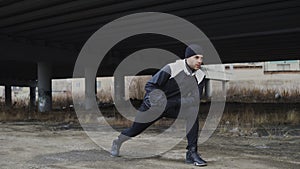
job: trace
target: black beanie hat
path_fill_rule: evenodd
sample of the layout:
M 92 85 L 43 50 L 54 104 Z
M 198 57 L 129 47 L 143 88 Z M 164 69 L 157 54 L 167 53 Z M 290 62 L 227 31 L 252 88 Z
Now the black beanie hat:
M 198 54 L 199 55 L 203 55 L 204 51 L 203 53 L 203 48 L 199 45 L 194 44 L 190 45 L 186 48 L 185 53 L 185 58 L 189 58 L 190 57 Z

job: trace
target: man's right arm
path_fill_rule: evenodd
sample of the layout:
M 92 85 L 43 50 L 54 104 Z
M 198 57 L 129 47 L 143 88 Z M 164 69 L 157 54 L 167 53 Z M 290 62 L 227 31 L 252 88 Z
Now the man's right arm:
M 149 93 L 155 89 L 162 89 L 160 88 L 166 84 L 166 83 L 170 78 L 171 77 L 170 72 L 171 71 L 169 66 L 167 65 L 160 70 L 146 83 L 145 88 L 146 92 Z
M 171 75 L 171 70 L 169 66 L 170 65 L 167 65 L 164 67 L 159 71 L 147 82 L 145 86 L 146 94 L 144 100 L 148 107 L 152 104 L 158 103 L 161 98 L 163 98 L 163 97 L 160 92 L 152 93 L 151 96 L 152 98 L 150 99 L 150 95 L 149 94 L 156 89 L 162 89 L 162 88 L 167 82 L 170 79 Z M 151 100 L 152 103 L 150 103 L 150 101 Z

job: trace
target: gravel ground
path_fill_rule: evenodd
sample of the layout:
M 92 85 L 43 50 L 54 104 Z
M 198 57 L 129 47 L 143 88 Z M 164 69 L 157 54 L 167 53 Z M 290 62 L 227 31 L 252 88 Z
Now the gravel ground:
M 0 169 L 7 169 L 67 169 L 97 168 L 102 169 L 127 169 L 136 168 L 151 169 L 155 168 L 160 169 L 182 169 L 199 168 L 184 163 L 186 139 L 178 144 L 178 145 L 168 152 L 160 156 L 149 158 L 136 159 L 121 157 L 116 158 L 110 157 L 109 153 L 99 147 L 89 139 L 85 132 L 77 128 L 70 128 L 62 126 L 48 125 L 41 123 L 18 122 L 20 123 L 0 123 Z M 208 166 L 202 168 L 213 169 L 232 169 L 236 168 L 243 169 L 278 169 L 276 168 L 296 169 L 300 168 L 300 137 L 295 136 L 285 137 L 251 137 L 229 136 L 219 134 L 215 134 L 205 143 L 199 146 L 199 150 L 203 158 L 208 161 Z M 138 151 L 139 145 L 136 145 Z

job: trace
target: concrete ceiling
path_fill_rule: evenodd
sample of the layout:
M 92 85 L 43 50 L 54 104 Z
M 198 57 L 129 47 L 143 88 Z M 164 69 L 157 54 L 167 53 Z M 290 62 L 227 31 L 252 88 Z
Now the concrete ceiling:
M 48 62 L 53 65 L 53 78 L 62 78 L 71 77 L 75 61 L 82 46 L 91 35 L 102 26 L 120 17 L 138 12 L 161 12 L 173 14 L 189 21 L 198 26 L 208 37 L 212 42 L 219 54 L 223 63 L 246 62 L 300 59 L 300 1 L 295 0 L 181 0 L 0 0 L 0 79 L 2 83 L 12 79 L 25 80 L 37 78 L 37 62 Z M 104 76 L 111 75 L 116 67 L 125 56 L 137 50 L 149 47 L 157 47 L 172 51 L 181 56 L 185 46 L 166 37 L 149 35 L 141 35 L 124 40 L 111 49 L 119 52 L 118 57 L 106 57 L 106 61 L 98 75 Z

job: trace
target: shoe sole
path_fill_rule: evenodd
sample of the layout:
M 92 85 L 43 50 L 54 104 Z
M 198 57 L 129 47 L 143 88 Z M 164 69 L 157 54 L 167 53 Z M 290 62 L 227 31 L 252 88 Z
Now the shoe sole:
M 203 166 L 207 166 L 207 163 L 200 164 L 196 162 L 188 161 L 184 162 L 187 164 L 193 164 L 195 166 L 199 166 L 199 167 Z
M 120 155 L 114 156 L 116 155 L 109 155 L 114 158 L 121 157 Z
M 206 163 L 200 164 L 196 162 L 192 163 L 196 166 L 202 167 L 203 166 L 207 166 L 207 164 Z

